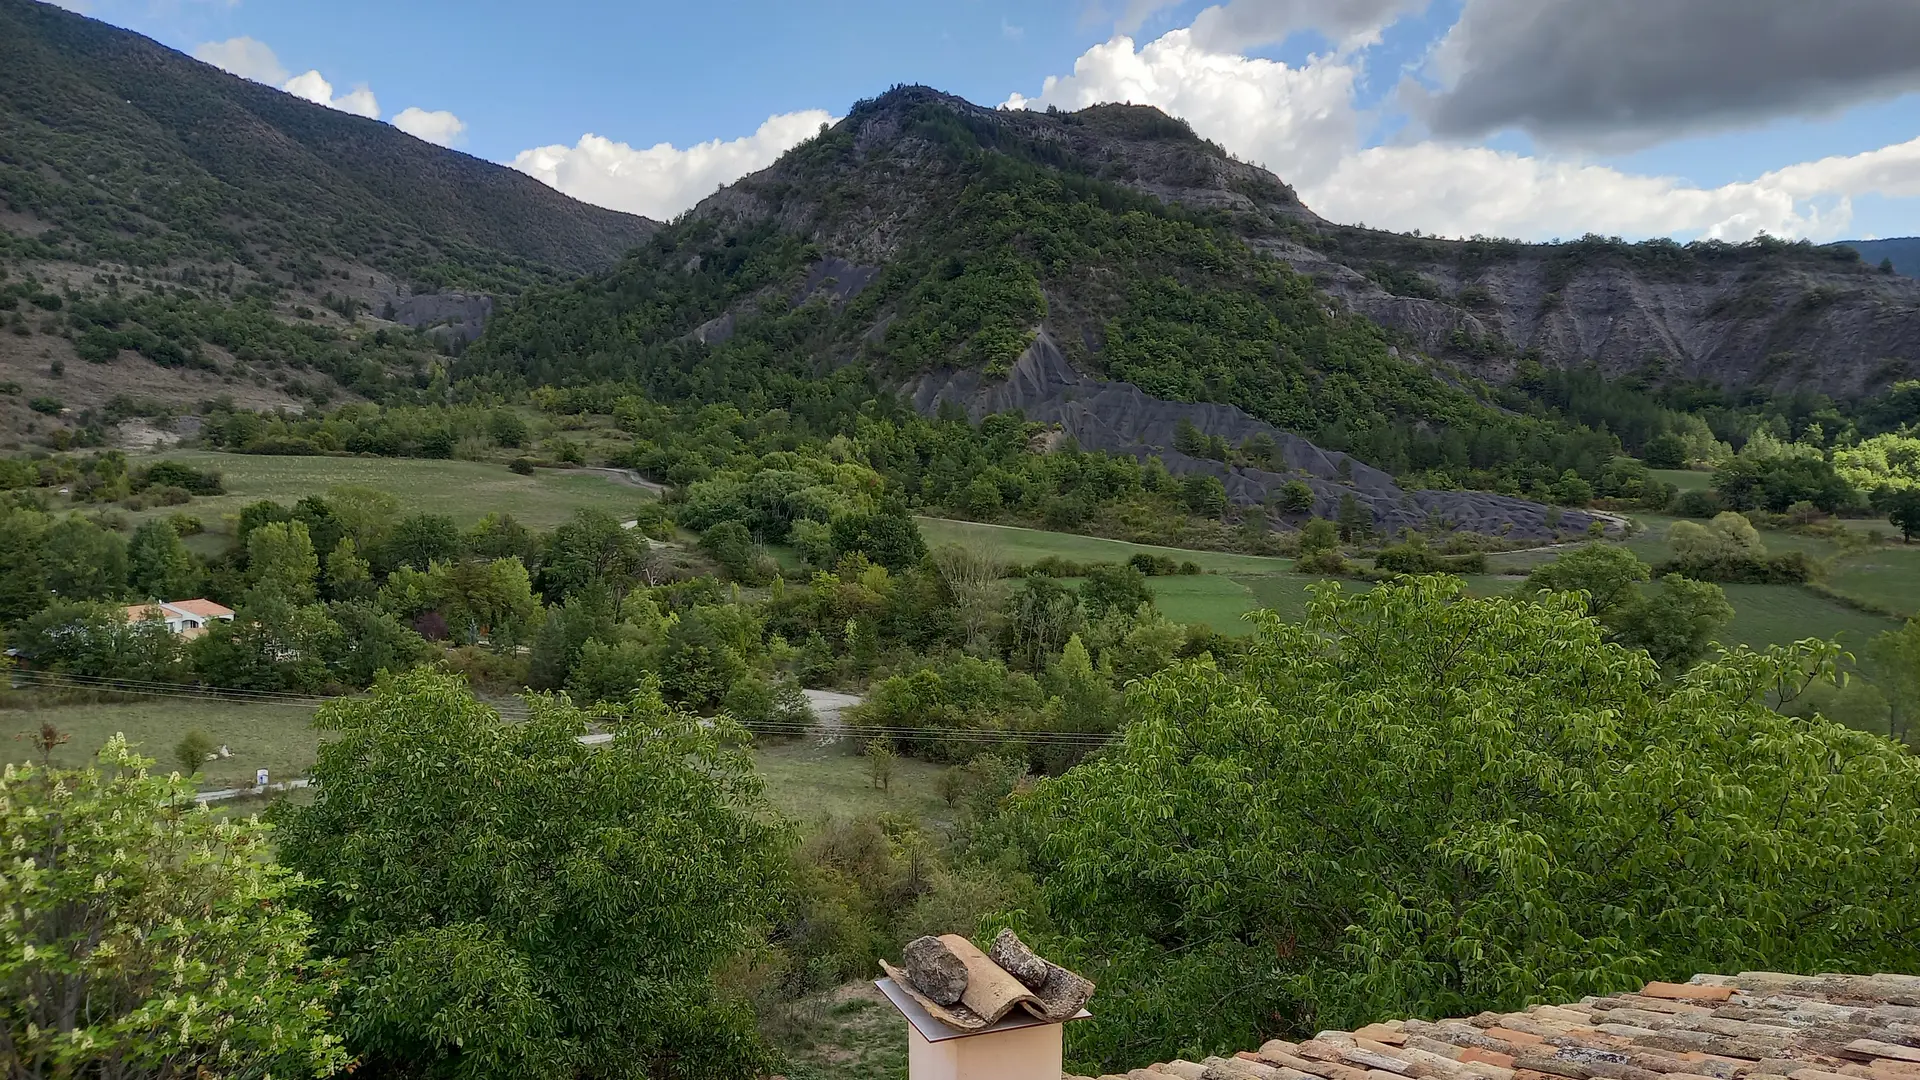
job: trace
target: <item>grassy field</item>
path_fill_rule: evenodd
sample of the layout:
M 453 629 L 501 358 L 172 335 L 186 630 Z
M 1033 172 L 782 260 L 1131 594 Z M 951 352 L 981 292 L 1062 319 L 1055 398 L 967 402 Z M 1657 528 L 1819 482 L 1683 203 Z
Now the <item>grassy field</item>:
M 1660 481 L 1672 485 L 1681 491 L 1704 490 L 1711 489 L 1712 473 L 1704 471 L 1664 469 L 1650 469 L 1651 476 Z
M 1010 562 L 1031 563 L 1050 556 L 1076 562 L 1123 562 L 1137 553 L 1147 553 L 1195 563 L 1204 570 L 1238 574 L 1285 573 L 1293 563 L 1289 559 L 1143 545 L 1071 534 L 926 517 L 917 519 L 923 535 L 930 547 L 950 543 L 994 549 Z
M 55 753 L 55 762 L 71 766 L 83 765 L 114 733 L 123 733 L 145 756 L 156 759 L 159 772 L 176 770 L 172 747 L 189 731 L 197 728 L 231 749 L 233 757 L 204 763 L 200 775 L 201 787 L 215 789 L 251 785 L 257 768 L 267 768 L 275 781 L 300 777 L 312 766 L 319 740 L 310 723 L 311 707 L 176 699 L 169 698 L 113 703 L 64 704 L 46 707 L 0 709 L 0 757 L 11 763 L 35 759 L 28 737 L 49 722 L 71 739 Z
M 188 506 L 147 512 L 165 514 L 181 510 L 200 517 L 210 528 L 218 527 L 218 518 L 264 498 L 288 503 L 341 484 L 364 485 L 392 493 L 406 511 L 448 514 L 465 526 L 492 512 L 507 512 L 531 527 L 550 528 L 581 507 L 593 507 L 621 516 L 652 496 L 602 473 L 579 470 L 540 470 L 531 476 L 521 476 L 500 465 L 464 461 L 349 457 L 240 455 L 205 451 L 171 451 L 142 460 L 174 460 L 222 472 L 228 494 L 194 499 Z
M 904 757 L 897 758 L 888 791 L 873 787 L 859 741 L 844 739 L 823 745 L 816 739 L 804 738 L 760 743 L 754 750 L 755 763 L 765 782 L 768 801 L 784 815 L 806 826 L 825 818 L 844 819 L 898 813 L 929 820 L 944 817 L 948 809 L 935 793 L 934 779 L 943 767 Z
M 1757 647 L 1772 644 L 1785 644 L 1808 637 L 1833 638 L 1850 651 L 1859 652 L 1874 635 L 1899 627 L 1897 620 L 1854 610 L 1796 585 L 1722 585 L 1737 614 L 1722 637 L 1725 644 L 1739 643 Z
M 57 764 L 81 766 L 115 733 L 124 733 L 143 755 L 157 759 L 161 771 L 174 770 L 173 747 L 190 729 L 198 728 L 232 749 L 233 757 L 204 764 L 200 776 L 201 787 L 213 789 L 250 785 L 258 768 L 268 768 L 274 780 L 298 778 L 312 766 L 321 736 L 310 724 L 312 708 L 281 705 L 151 698 L 127 702 L 92 702 L 0 709 L 0 762 L 24 762 L 36 758 L 28 738 L 47 722 L 71 737 L 55 754 Z M 781 813 L 805 825 L 824 817 L 849 818 L 899 812 L 925 819 L 944 817 L 947 809 L 935 793 L 934 779 L 942 767 L 906 758 L 899 759 L 888 791 L 873 787 L 859 743 L 850 739 L 823 745 L 812 739 L 767 742 L 753 750 L 772 805 Z
M 1920 544 L 1881 547 L 1843 558 L 1836 563 L 1826 583 L 1840 594 L 1897 612 L 1906 618 L 1920 615 Z

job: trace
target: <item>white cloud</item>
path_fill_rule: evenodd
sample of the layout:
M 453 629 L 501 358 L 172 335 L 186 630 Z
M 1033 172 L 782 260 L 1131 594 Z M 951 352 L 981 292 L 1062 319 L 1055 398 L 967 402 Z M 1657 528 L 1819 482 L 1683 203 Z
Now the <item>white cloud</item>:
M 1920 198 L 1920 139 L 1862 154 L 1791 165 L 1747 182 L 1704 188 L 1677 178 L 1630 174 L 1610 167 L 1431 141 L 1360 149 L 1369 118 L 1353 102 L 1365 55 L 1353 53 L 1316 57 L 1297 67 L 1203 45 L 1198 24 L 1172 31 L 1141 47 L 1123 36 L 1089 49 L 1076 61 L 1071 75 L 1048 77 L 1036 98 L 1013 94 L 1007 107 L 1078 109 L 1107 101 L 1154 105 L 1189 122 L 1198 134 L 1296 184 L 1306 204 L 1331 220 L 1457 236 L 1484 234 L 1539 240 L 1595 232 L 1633 237 L 1668 235 L 1744 239 L 1760 233 L 1825 240 L 1844 236 L 1851 222 L 1852 198 L 1868 194 Z M 1316 7 L 1314 0 L 1285 0 L 1262 9 L 1269 15 Z M 1419 5 L 1397 0 L 1363 0 L 1376 13 L 1410 10 Z M 1201 17 L 1235 7 L 1231 4 L 1207 9 Z
M 1001 34 L 1006 40 L 1018 42 L 1024 38 L 1025 29 L 1021 26 L 1011 24 L 1004 16 L 1001 21 Z
M 717 139 L 680 149 L 664 142 L 643 150 L 588 133 L 575 146 L 553 145 L 524 150 L 513 159 L 512 166 L 571 196 L 601 206 L 665 220 L 685 210 L 721 186 L 771 164 L 782 153 L 815 134 L 821 126 L 834 120 L 825 110 L 809 110 L 770 117 L 751 135 L 725 142 Z
M 1479 147 L 1448 146 L 1431 142 L 1407 146 L 1375 147 L 1344 157 L 1331 175 L 1301 194 L 1309 206 L 1330 219 L 1401 231 L 1414 230 L 1453 236 L 1481 234 L 1537 240 L 1593 233 L 1634 237 L 1681 234 L 1738 240 L 1764 232 L 1782 236 L 1838 237 L 1851 218 L 1845 198 L 1826 210 L 1803 202 L 1811 196 L 1836 194 L 1832 187 L 1797 195 L 1785 185 L 1767 180 L 1702 189 L 1672 178 L 1635 175 L 1600 166 L 1574 164 Z
M 416 107 L 409 107 L 391 119 L 391 123 L 402 131 L 422 140 L 445 147 L 453 147 L 466 132 L 466 124 L 452 112 L 443 110 L 430 112 Z
M 1302 31 L 1318 31 L 1344 49 L 1377 42 L 1380 31 L 1402 17 L 1426 8 L 1431 0 L 1230 0 L 1204 9 L 1194 18 L 1191 27 L 1195 41 L 1212 51 L 1234 51 L 1280 42 Z M 1128 0 L 1115 21 L 1115 30 L 1131 36 L 1156 13 L 1177 5 L 1181 0 Z
M 1188 121 L 1200 136 L 1220 142 L 1238 156 L 1265 166 L 1291 181 L 1306 183 L 1326 173 L 1358 140 L 1361 117 L 1351 103 L 1358 68 L 1337 58 L 1316 58 L 1303 67 L 1199 48 L 1188 29 L 1172 31 L 1138 49 L 1131 38 L 1119 37 L 1085 51 L 1068 77 L 1048 76 L 1038 97 L 1010 96 L 1005 107 L 1080 109 L 1094 104 L 1116 102 L 1153 105 Z
M 289 75 L 271 48 L 258 40 L 244 36 L 217 42 L 207 42 L 195 47 L 192 53 L 194 58 L 213 65 L 240 77 L 278 86 L 288 79 Z
M 284 83 L 282 90 L 319 105 L 376 120 L 381 116 L 376 97 L 369 87 L 362 85 L 336 98 L 332 84 L 322 76 L 318 70 L 311 70 Z
M 1318 31 L 1345 51 L 1378 42 L 1382 30 L 1407 15 L 1425 8 L 1430 0 L 1233 0 L 1201 11 L 1191 25 L 1195 42 L 1213 51 L 1235 51 L 1283 41 L 1302 31 Z

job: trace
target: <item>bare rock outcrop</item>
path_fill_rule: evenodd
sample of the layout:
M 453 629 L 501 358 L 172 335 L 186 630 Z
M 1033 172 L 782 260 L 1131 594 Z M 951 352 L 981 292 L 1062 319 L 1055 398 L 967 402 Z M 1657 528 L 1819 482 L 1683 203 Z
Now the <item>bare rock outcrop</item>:
M 1552 508 L 1536 502 L 1486 492 L 1402 490 L 1391 475 L 1340 452 L 1324 450 L 1298 435 L 1278 428 L 1232 405 L 1176 402 L 1151 397 L 1132 384 L 1091 378 L 1075 371 L 1044 329 L 1002 380 L 971 370 L 952 370 L 921 377 L 908 384 L 903 391 L 920 413 L 933 416 L 945 402 L 957 405 L 975 422 L 988 415 L 1018 411 L 1030 420 L 1057 425 L 1082 448 L 1132 456 L 1141 460 L 1158 456 L 1175 475 L 1205 473 L 1221 478 L 1231 504 L 1258 507 L 1290 481 L 1304 482 L 1314 493 L 1313 515 L 1332 519 L 1347 494 L 1372 513 L 1375 530 L 1393 534 L 1402 528 L 1425 529 L 1432 525 L 1528 540 L 1550 540 L 1563 531 L 1581 532 L 1597 517 L 1583 511 Z M 1286 472 L 1238 466 L 1191 456 L 1174 448 L 1175 434 L 1182 419 L 1190 422 L 1206 436 L 1218 435 L 1234 446 L 1263 433 L 1273 440 L 1287 466 Z

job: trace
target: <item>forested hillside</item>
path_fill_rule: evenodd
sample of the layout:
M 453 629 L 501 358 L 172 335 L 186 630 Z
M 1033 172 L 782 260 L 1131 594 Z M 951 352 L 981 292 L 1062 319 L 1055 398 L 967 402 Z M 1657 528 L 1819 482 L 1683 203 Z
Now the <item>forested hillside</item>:
M 1890 264 L 1895 272 L 1911 277 L 1920 277 L 1920 237 L 1902 237 L 1885 239 L 1847 242 L 1843 246 L 1858 251 L 1865 262 L 1883 266 Z
M 1241 506 L 1268 502 L 1289 479 L 1337 482 L 1362 499 L 1368 486 L 1338 471 L 1342 453 L 1395 476 L 1406 491 L 1468 488 L 1557 502 L 1563 483 L 1636 499 L 1642 485 L 1608 475 L 1614 456 L 1670 435 L 1701 462 L 1760 427 L 1794 440 L 1815 423 L 1828 441 L 1910 423 L 1896 394 L 1840 404 L 1816 392 L 1781 398 L 1655 366 L 1627 373 L 1511 346 L 1472 327 L 1442 336 L 1441 348 L 1377 313 L 1340 280 L 1290 269 L 1288 252 L 1333 249 L 1364 234 L 1324 224 L 1272 175 L 1238 162 L 1155 109 L 1103 105 L 1072 114 L 990 111 L 923 87 L 902 87 L 854 106 L 844 121 L 701 204 L 606 275 L 530 291 L 493 324 L 456 373 L 493 389 L 622 381 L 660 399 L 777 406 L 832 427 L 834 411 L 889 391 L 914 390 L 920 408 L 983 411 L 984 389 L 961 401 L 949 374 L 1018 385 L 994 398 L 1062 420 L 1064 432 L 1107 452 L 1160 457 L 1178 472 L 1213 472 Z M 1577 249 L 1595 260 L 1654 261 L 1664 273 L 1766 273 L 1768 266 L 1854 275 L 1876 288 L 1896 287 L 1849 254 L 1771 241 L 1745 245 L 1619 245 L 1597 240 Z M 1136 385 L 1156 420 L 1119 435 L 1111 417 L 1090 418 L 1063 380 L 1035 383 L 1054 347 L 1081 375 Z M 1436 504 L 1417 513 L 1460 521 L 1515 514 Z M 1364 287 L 1386 296 L 1375 279 L 1418 292 L 1405 278 L 1379 269 Z M 1274 455 L 1291 434 L 1315 444 L 1298 454 Z M 1438 298 L 1418 302 L 1467 318 L 1467 309 Z M 1500 245 L 1454 246 L 1494 260 Z M 1407 251 L 1428 251 L 1429 241 L 1399 236 Z
M 0 436 L 83 435 L 135 410 L 192 411 L 199 401 L 225 395 L 254 406 L 290 405 L 313 394 L 379 393 L 432 367 L 434 349 L 398 324 L 430 325 L 440 314 L 408 306 L 407 297 L 450 288 L 505 293 L 609 265 L 655 227 L 651 221 L 578 203 L 517 172 L 420 141 L 385 124 L 329 109 L 222 72 L 142 37 L 34 0 L 0 0 L 0 318 L 11 332 L 0 334 Z

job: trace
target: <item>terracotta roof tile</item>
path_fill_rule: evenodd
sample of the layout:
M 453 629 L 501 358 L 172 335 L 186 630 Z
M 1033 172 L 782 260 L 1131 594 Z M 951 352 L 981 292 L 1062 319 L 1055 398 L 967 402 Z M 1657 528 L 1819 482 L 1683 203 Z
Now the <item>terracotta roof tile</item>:
M 1383 1021 L 1350 1033 L 1327 1030 L 1300 1044 L 1273 1039 L 1254 1052 L 1196 1062 L 1178 1061 L 1128 1073 L 1116 1080 L 1684 1080 L 1920 1080 L 1920 977 L 1904 975 L 1800 975 L 1745 971 L 1736 975 L 1701 975 L 1685 983 L 1653 982 L 1636 992 L 1590 997 L 1572 1004 L 1537 1006 L 1515 1012 L 1488 1012 L 1466 1019 Z

